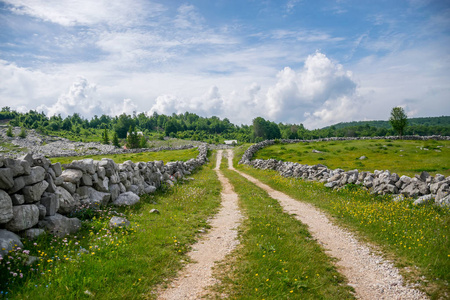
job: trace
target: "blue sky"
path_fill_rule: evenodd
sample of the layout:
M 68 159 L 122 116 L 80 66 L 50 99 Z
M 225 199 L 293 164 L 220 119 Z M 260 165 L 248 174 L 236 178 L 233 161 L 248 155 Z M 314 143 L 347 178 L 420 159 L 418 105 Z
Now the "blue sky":
M 345 121 L 388 119 L 392 107 L 402 105 L 410 117 L 450 115 L 450 2 L 442 0 L 372 1 L 241 0 L 153 1 L 144 0 L 126 1 L 96 0 L 0 0 L 0 105 L 23 111 L 32 109 L 65 116 L 77 112 L 89 118 L 95 115 L 139 112 L 172 114 L 188 111 L 204 116 L 226 117 L 236 124 L 248 124 L 257 116 L 283 123 L 302 123 L 310 129 Z

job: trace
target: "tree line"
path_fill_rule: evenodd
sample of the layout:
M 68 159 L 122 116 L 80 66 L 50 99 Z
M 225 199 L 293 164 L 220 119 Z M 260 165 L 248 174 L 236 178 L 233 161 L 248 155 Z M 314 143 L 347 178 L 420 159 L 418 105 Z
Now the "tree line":
M 166 115 L 155 113 L 148 115 L 142 113 L 130 115 L 124 114 L 112 117 L 107 115 L 95 116 L 89 120 L 77 113 L 68 116 L 64 118 L 60 115 L 47 116 L 42 112 L 31 110 L 25 113 L 16 112 L 8 107 L 3 107 L 0 112 L 0 120 L 7 120 L 11 126 L 18 126 L 30 129 L 35 129 L 44 134 L 50 134 L 81 139 L 87 139 L 94 136 L 98 136 L 98 141 L 119 146 L 126 144 L 128 148 L 145 147 L 149 138 L 156 139 L 162 139 L 166 137 L 203 141 L 211 143 L 220 143 L 228 139 L 234 139 L 240 142 L 257 142 L 267 139 L 312 139 L 330 137 L 388 136 L 399 133 L 393 126 L 387 127 L 382 122 L 382 126 L 378 126 L 380 121 L 372 121 L 375 123 L 351 123 L 347 126 L 336 125 L 320 129 L 308 130 L 301 124 L 285 124 L 272 122 L 261 117 L 254 118 L 251 125 L 234 125 L 227 118 L 221 119 L 215 116 L 209 117 L 201 117 L 194 113 L 190 113 Z M 450 117 L 443 117 L 449 119 L 434 125 L 414 125 L 413 119 L 407 120 L 399 135 L 450 135 Z M 432 118 L 427 122 L 433 122 Z

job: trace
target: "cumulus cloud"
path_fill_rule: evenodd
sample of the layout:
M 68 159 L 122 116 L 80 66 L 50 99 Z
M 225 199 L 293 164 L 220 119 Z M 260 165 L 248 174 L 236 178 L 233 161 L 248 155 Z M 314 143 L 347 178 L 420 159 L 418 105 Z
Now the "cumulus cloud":
M 147 114 L 151 115 L 155 112 L 168 115 L 174 113 L 183 113 L 187 111 L 204 116 L 219 115 L 223 115 L 224 103 L 224 99 L 221 95 L 217 86 L 211 86 L 207 92 L 200 96 L 187 99 L 168 94 L 162 95 L 157 97 L 154 104 L 148 112 Z
M 101 104 L 97 96 L 97 86 L 88 82 L 86 78 L 79 77 L 72 85 L 66 93 L 61 95 L 55 103 L 49 106 L 45 105 L 38 106 L 38 111 L 45 110 L 49 116 L 60 114 L 66 116 L 75 113 L 79 113 L 84 116 L 90 116 L 102 114 L 104 111 Z
M 333 62 L 325 55 L 317 51 L 315 54 L 308 56 L 302 69 L 297 72 L 287 66 L 277 74 L 277 82 L 267 90 L 266 98 L 267 116 L 272 119 L 283 122 L 293 122 L 298 123 L 306 117 L 305 125 L 323 124 L 335 121 L 348 120 L 355 112 L 354 106 L 359 102 L 356 93 L 357 84 L 353 81 L 351 72 L 345 71 L 342 65 Z
M 120 115 L 124 113 L 128 115 L 132 115 L 136 112 L 138 111 L 138 106 L 130 99 L 125 99 L 121 102 L 123 103 L 113 104 L 110 110 L 110 114 L 114 116 L 116 116 Z

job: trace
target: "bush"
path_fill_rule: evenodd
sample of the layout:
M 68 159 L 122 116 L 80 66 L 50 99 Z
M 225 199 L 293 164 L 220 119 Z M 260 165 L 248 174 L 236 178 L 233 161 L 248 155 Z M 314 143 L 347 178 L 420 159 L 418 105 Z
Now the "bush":
M 9 126 L 7 130 L 6 135 L 9 137 L 13 137 L 14 136 L 12 130 L 12 126 Z
M 25 138 L 27 135 L 25 128 L 24 129 L 22 126 L 21 131 L 19 135 L 20 138 Z

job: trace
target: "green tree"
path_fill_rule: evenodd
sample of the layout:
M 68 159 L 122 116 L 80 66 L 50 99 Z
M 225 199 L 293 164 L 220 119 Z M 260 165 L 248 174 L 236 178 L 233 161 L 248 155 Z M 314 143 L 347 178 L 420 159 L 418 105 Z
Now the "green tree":
M 112 144 L 116 147 L 120 147 L 118 136 L 116 132 L 114 131 L 112 139 Z
M 20 138 L 25 138 L 27 134 L 25 128 L 23 127 L 22 126 L 21 131 L 19 135 Z
M 403 108 L 399 107 L 394 107 L 391 111 L 391 115 L 389 121 L 392 127 L 399 135 L 400 136 L 402 136 L 408 124 L 408 120 L 405 112 Z
M 145 136 L 142 135 L 140 138 L 139 143 L 139 148 L 147 148 L 147 138 L 146 140 Z
M 102 143 L 105 144 L 109 144 L 109 139 L 108 132 L 107 128 L 105 128 L 103 133 L 102 136 Z
M 7 130 L 6 135 L 9 137 L 13 137 L 14 136 L 12 130 L 12 126 L 9 126 Z
M 138 148 L 139 146 L 139 138 L 134 126 L 130 126 L 129 129 L 127 136 L 127 148 L 130 149 Z

